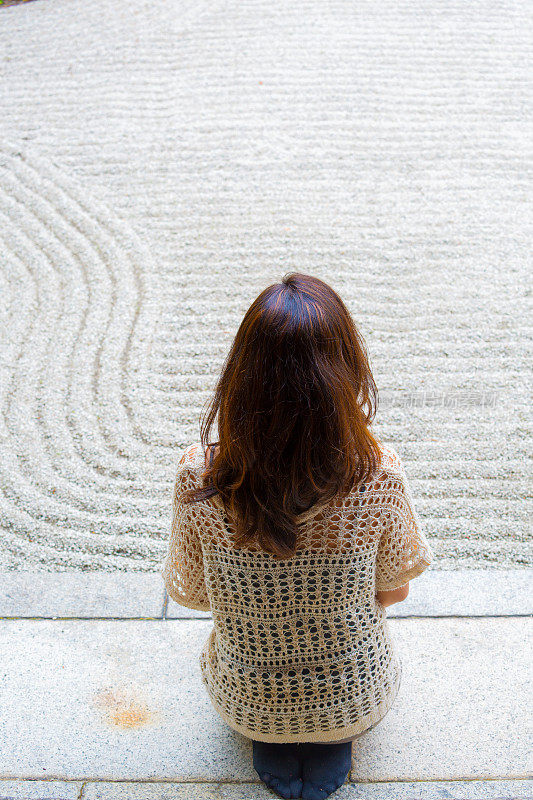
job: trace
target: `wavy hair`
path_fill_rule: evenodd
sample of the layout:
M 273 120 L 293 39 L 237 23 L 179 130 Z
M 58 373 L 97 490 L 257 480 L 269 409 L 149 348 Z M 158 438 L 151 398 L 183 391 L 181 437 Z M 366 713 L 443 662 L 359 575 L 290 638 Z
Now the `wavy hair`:
M 341 499 L 371 476 L 381 463 L 380 446 L 368 428 L 377 411 L 377 390 L 369 364 L 365 344 L 340 296 L 326 283 L 314 276 L 293 272 L 262 291 L 245 314 L 226 359 L 212 399 L 201 421 L 201 440 L 203 447 L 219 445 L 219 452 L 202 474 L 203 485 L 184 492 L 184 502 L 197 502 L 218 493 L 238 530 L 231 540 L 238 549 L 253 541 L 279 559 L 295 555 L 298 536 L 298 516 L 317 504 L 326 504 L 335 497 Z M 209 443 L 208 438 L 218 412 L 218 443 Z

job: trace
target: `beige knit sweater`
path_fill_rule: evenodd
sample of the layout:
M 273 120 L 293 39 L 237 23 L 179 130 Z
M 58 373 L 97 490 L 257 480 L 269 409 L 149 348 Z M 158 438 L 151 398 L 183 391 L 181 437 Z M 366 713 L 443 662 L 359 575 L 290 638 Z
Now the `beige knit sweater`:
M 184 490 L 200 484 L 206 456 L 199 441 L 188 446 L 178 464 L 172 507 L 172 527 L 168 553 L 161 569 L 168 594 L 182 606 L 211 612 L 214 624 L 199 656 L 202 679 L 213 706 L 227 724 L 249 738 L 271 742 L 331 741 L 354 736 L 378 722 L 392 706 L 400 685 L 402 667 L 382 604 L 375 597 L 376 590 L 393 590 L 424 572 L 434 558 L 420 525 L 401 460 L 393 447 L 379 443 L 383 453 L 382 466 L 369 481 L 339 502 L 314 507 L 299 517 L 300 539 L 295 556 L 281 561 L 252 544 L 246 550 L 233 548 L 223 505 L 218 495 L 187 505 L 179 499 Z

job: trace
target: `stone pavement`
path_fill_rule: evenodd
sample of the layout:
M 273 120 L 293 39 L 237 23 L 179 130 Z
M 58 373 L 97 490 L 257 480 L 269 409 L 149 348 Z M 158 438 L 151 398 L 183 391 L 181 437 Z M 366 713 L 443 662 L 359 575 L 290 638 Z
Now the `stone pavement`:
M 93 800 L 259 800 L 278 796 L 260 782 L 251 762 L 251 742 L 228 727 L 214 711 L 201 683 L 197 657 L 212 625 L 211 615 L 168 603 L 159 574 L 79 573 L 11 573 L 0 575 L 0 797 Z M 398 700 L 379 726 L 358 741 L 348 782 L 334 794 L 335 800 L 407 800 L 532 798 L 530 650 L 533 570 L 460 570 L 451 572 L 430 569 L 413 583 L 407 600 L 388 609 L 391 629 L 402 658 L 404 671 Z

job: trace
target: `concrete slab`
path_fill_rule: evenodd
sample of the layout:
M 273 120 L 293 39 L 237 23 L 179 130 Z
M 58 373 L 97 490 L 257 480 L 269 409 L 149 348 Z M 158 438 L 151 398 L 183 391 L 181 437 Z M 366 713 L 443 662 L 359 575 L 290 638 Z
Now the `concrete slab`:
M 98 617 L 124 618 L 133 617 L 162 617 L 164 590 L 161 576 L 155 573 L 65 572 L 57 573 L 29 572 L 4 572 L 0 574 L 0 617 L 42 617 L 46 618 L 61 617 L 91 618 Z
M 467 619 L 395 619 L 389 623 L 403 662 L 402 679 L 398 701 L 377 728 L 362 737 L 355 748 L 351 780 L 428 780 L 484 778 L 525 778 L 533 772 L 533 761 L 529 744 L 532 719 L 531 710 L 523 701 L 530 696 L 531 669 L 530 662 L 532 622 L 530 618 L 500 618 Z
M 462 800 L 527 800 L 533 797 L 533 781 L 487 781 L 405 782 L 351 784 L 347 783 L 334 793 L 335 800 L 444 800 L 444 798 Z M 184 784 L 172 783 L 162 784 L 101 782 L 85 784 L 82 800 L 266 800 L 275 796 L 264 784 L 242 783 L 236 785 L 220 784 Z
M 81 782 L 47 781 L 42 781 L 38 780 L 34 781 L 26 780 L 21 781 L 13 780 L 0 780 L 0 800 L 79 800 L 83 784 Z
M 168 597 L 165 615 L 165 619 L 184 619 L 188 618 L 199 619 L 212 619 L 211 613 L 188 608 L 183 606 L 181 606 L 169 597 Z
M 412 616 L 447 616 L 451 615 L 466 616 L 519 615 L 533 614 L 533 569 L 480 569 L 438 570 L 430 568 L 410 583 L 410 592 L 405 601 L 388 608 L 388 618 L 400 618 Z M 209 618 L 211 614 L 186 608 L 169 599 L 166 615 L 167 619 L 192 618 Z
M 261 782 L 253 783 L 224 784 L 220 783 L 188 783 L 184 784 L 174 783 L 127 783 L 119 784 L 111 782 L 88 783 L 85 788 L 81 800 L 268 800 L 276 795 Z
M 0 780 L 0 800 L 149 800 L 266 800 L 274 795 L 261 783 L 222 784 L 159 782 L 94 782 L 24 781 Z M 463 800 L 530 800 L 533 796 L 533 781 L 487 781 L 405 782 L 346 784 L 335 793 L 336 800 L 436 800 L 452 799 Z
M 54 618 L 59 617 L 92 618 L 160 618 L 162 614 L 166 597 L 165 615 L 167 619 L 210 619 L 212 614 L 181 606 L 166 595 L 161 576 L 157 573 L 84 573 L 2 572 L 0 576 L 0 617 Z M 409 596 L 405 601 L 389 608 L 388 617 L 464 615 L 468 616 L 533 614 L 533 569 L 480 569 L 442 570 L 429 569 L 411 583 Z
M 0 625 L 3 676 L 0 703 L 0 740 L 6 743 L 0 754 L 0 774 L 7 778 L 168 780 L 196 782 L 254 780 L 250 741 L 227 726 L 212 707 L 201 683 L 198 656 L 213 624 L 207 620 L 143 621 L 59 621 L 11 620 Z M 377 728 L 360 738 L 355 749 L 352 778 L 357 781 L 484 779 L 522 778 L 531 772 L 528 728 L 532 721 L 524 698 L 528 696 L 530 619 L 488 618 L 480 619 L 405 619 L 389 620 L 403 663 L 402 685 L 396 703 Z
M 205 780 L 250 778 L 251 746 L 248 740 L 235 734 L 218 718 L 200 684 L 198 656 L 212 623 L 204 621 L 80 621 L 16 620 L 3 622 L 0 628 L 3 678 L 0 703 L 0 740 L 7 743 L 0 754 L 0 774 L 6 777 L 104 778 Z
M 533 569 L 478 569 L 438 570 L 429 568 L 410 583 L 409 595 L 404 601 L 388 608 L 388 617 L 462 615 L 466 616 L 515 615 L 533 614 Z

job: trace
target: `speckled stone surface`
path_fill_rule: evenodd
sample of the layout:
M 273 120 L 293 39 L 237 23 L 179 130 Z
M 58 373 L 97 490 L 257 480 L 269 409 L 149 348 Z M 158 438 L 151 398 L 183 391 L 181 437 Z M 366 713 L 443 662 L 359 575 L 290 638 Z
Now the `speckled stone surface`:
M 531 521 L 530 282 L 531 215 L 529 210 L 530 6 L 522 0 L 430 0 L 362 0 L 164 0 L 127 4 L 120 0 L 37 0 L 0 9 L 2 141 L 0 145 L 1 308 L 0 397 L 0 566 L 5 569 L 155 571 L 166 549 L 173 473 L 183 446 L 198 438 L 199 420 L 244 313 L 260 291 L 293 269 L 323 277 L 341 294 L 365 337 L 380 396 L 376 433 L 397 446 L 412 482 L 414 496 L 440 568 L 532 567 Z
M 460 800 L 527 800 L 533 796 L 533 781 L 455 781 L 451 782 L 381 783 L 369 783 L 357 785 L 346 783 L 334 793 L 335 800 L 444 800 L 448 798 Z M 275 794 L 263 785 L 244 783 L 233 785 L 215 784 L 159 785 L 103 783 L 89 783 L 84 788 L 82 800 L 266 800 Z
M 437 570 L 430 567 L 423 573 L 410 583 L 408 597 L 403 601 L 387 608 L 388 617 L 457 615 L 466 616 L 519 615 L 533 614 L 533 569 Z
M 533 719 L 531 709 L 524 702 L 530 690 L 531 678 L 530 657 L 533 623 L 530 618 L 502 618 L 389 620 L 403 662 L 402 681 L 398 702 L 378 726 L 362 738 L 354 752 L 352 779 L 376 780 L 391 779 L 441 779 L 525 777 L 533 773 L 533 761 L 527 740 Z
M 88 573 L 0 572 L 0 617 L 36 617 L 115 618 L 148 617 L 174 619 L 211 619 L 210 613 L 181 606 L 166 596 L 161 576 L 156 573 Z M 533 614 L 533 569 L 438 570 L 431 567 L 410 583 L 409 595 L 404 601 L 387 608 L 389 618 L 416 616 L 488 616 Z
M 201 683 L 198 658 L 213 623 L 207 620 L 143 621 L 90 621 L 4 620 L 0 626 L 2 669 L 0 708 L 0 775 L 5 778 L 108 779 L 233 782 L 254 780 L 250 741 L 227 726 L 213 709 Z M 389 624 L 403 663 L 402 684 L 395 704 L 377 727 L 360 738 L 354 748 L 352 781 L 494 779 L 522 778 L 531 772 L 527 732 L 532 720 L 527 705 L 531 620 L 524 618 L 487 618 L 483 619 L 391 619 Z
M 67 573 L 29 572 L 12 572 L 0 573 L 0 617 L 111 617 L 161 617 L 164 605 L 164 588 L 161 575 L 147 573 L 109 573 L 105 572 L 89 573 L 71 572 Z
M 104 782 L 12 781 L 0 780 L 0 800 L 266 800 L 273 797 L 273 793 L 262 783 L 239 783 L 235 784 L 211 783 L 178 783 Z M 335 794 L 335 800 L 408 800 L 445 800 L 449 798 L 460 800 L 530 800 L 533 796 L 533 782 L 525 780 L 508 781 L 398 782 L 387 782 L 356 784 L 346 782 Z
M 533 614 L 533 569 L 477 569 L 440 570 L 430 567 L 410 583 L 408 598 L 387 608 L 387 614 L 389 618 L 412 616 L 444 616 L 453 615 L 468 616 L 521 615 Z M 169 600 L 166 612 L 166 618 L 202 618 L 211 616 L 205 612 L 189 609 Z
M 83 783 L 81 782 L 26 780 L 10 780 L 0 779 L 0 800 L 80 800 Z

